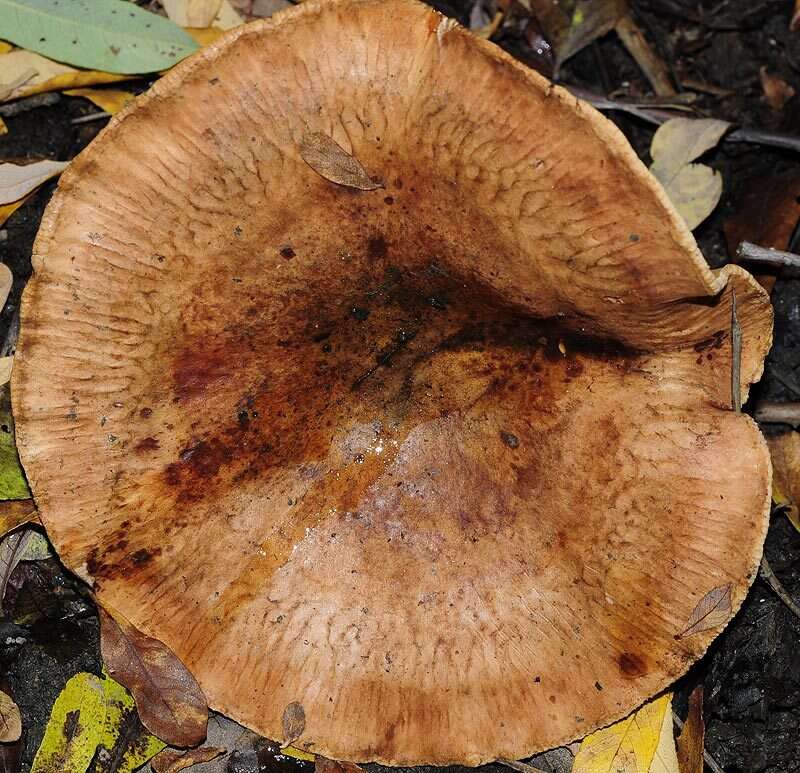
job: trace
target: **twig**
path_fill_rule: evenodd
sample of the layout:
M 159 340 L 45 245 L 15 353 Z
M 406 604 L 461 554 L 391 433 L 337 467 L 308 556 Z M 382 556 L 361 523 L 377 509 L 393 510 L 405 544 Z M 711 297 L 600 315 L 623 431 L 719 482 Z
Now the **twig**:
M 742 339 L 742 332 L 737 315 L 737 306 L 735 290 L 732 290 L 731 318 L 731 344 L 732 350 L 731 373 L 731 393 L 733 410 L 737 413 L 741 413 L 741 361 Z
M 620 102 L 577 87 L 565 86 L 571 93 L 602 111 L 618 110 L 627 113 L 652 124 L 659 125 L 671 119 L 679 116 L 673 110 L 657 109 L 651 109 L 635 103 Z M 800 152 L 800 136 L 772 132 L 745 127 L 741 127 L 729 132 L 721 139 L 725 142 L 732 142 L 749 143 L 781 148 Z
M 800 402 L 780 402 L 764 400 L 758 403 L 755 409 L 755 419 L 760 422 L 767 423 L 775 423 L 792 425 L 796 427 L 800 426 Z
M 548 773 L 542 769 L 526 763 L 510 760 L 497 760 L 498 763 L 518 771 L 521 773 Z
M 800 607 L 792 598 L 774 573 L 766 558 L 762 556 L 760 568 L 761 577 L 765 580 L 780 599 L 799 620 L 800 618 Z
M 43 93 L 24 98 L 12 103 L 0 105 L 0 117 L 12 117 L 31 110 L 41 107 L 51 106 L 59 102 L 61 98 L 59 93 Z
M 110 113 L 103 111 L 79 117 L 71 120 L 69 124 L 74 125 L 82 124 L 94 121 L 111 117 Z
M 771 248 L 767 248 L 744 241 L 739 244 L 736 251 L 736 256 L 741 260 L 785 266 L 796 268 L 800 268 L 800 255 L 793 253 Z
M 715 773 L 725 773 L 724 769 L 720 766 L 709 752 L 704 747 L 703 753 L 704 760 L 707 766 Z M 673 711 L 673 721 L 680 731 L 683 729 L 684 723 L 682 719 Z
M 670 96 L 677 93 L 671 82 L 666 67 L 649 44 L 641 30 L 629 14 L 625 14 L 620 18 L 615 28 L 617 34 L 625 47 L 649 81 L 656 94 L 663 96 Z

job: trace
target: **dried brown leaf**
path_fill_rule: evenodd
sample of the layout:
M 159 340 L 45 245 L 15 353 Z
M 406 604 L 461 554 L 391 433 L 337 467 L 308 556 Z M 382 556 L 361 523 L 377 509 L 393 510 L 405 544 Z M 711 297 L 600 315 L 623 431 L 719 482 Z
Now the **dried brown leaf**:
M 286 746 L 290 745 L 301 736 L 305 728 L 305 713 L 302 704 L 296 701 L 287 705 L 284 710 L 282 718 L 283 740 L 283 745 Z
M 796 92 L 792 86 L 782 79 L 768 72 L 766 66 L 761 66 L 759 73 L 762 89 L 767 103 L 774 111 L 780 111 L 788 100 L 795 96 Z
M 210 761 L 226 753 L 226 749 L 212 746 L 205 746 L 194 749 L 182 750 L 167 748 L 158 753 L 150 762 L 151 767 L 154 773 L 176 773 L 196 765 Z
M 800 512 L 798 508 L 798 501 L 800 497 L 800 432 L 790 432 L 779 436 L 767 438 L 767 443 L 770 450 L 773 468 L 772 497 L 774 503 L 784 508 L 787 516 L 796 529 L 800 530 Z
M 26 499 L 24 500 L 12 500 L 0 501 L 0 539 L 6 535 L 7 533 L 28 522 L 38 522 L 38 516 L 36 507 L 32 499 Z
M 20 738 L 22 729 L 20 712 L 18 707 L 12 698 L 6 693 L 0 690 L 0 742 L 5 743 L 11 743 L 16 741 Z
M 704 738 L 705 728 L 702 714 L 703 708 L 703 686 L 697 686 L 689 696 L 689 704 L 688 715 L 681 732 L 676 741 L 679 767 L 680 773 L 704 773 Z
M 330 137 L 324 133 L 312 132 L 304 136 L 300 146 L 300 154 L 304 161 L 316 172 L 327 180 L 342 185 L 363 190 L 372 190 L 383 187 L 381 183 L 375 182 L 357 160 L 349 154 Z
M 355 763 L 338 761 L 333 760 L 317 755 L 315 761 L 315 773 L 362 773 L 364 769 Z
M 716 587 L 707 593 L 698 603 L 687 621 L 683 630 L 680 634 L 681 639 L 722 625 L 729 619 L 731 611 L 731 594 L 732 586 L 728 584 L 723 586 Z
M 10 576 L 23 557 L 26 549 L 34 533 L 30 530 L 20 530 L 7 535 L 0 542 L 0 602 L 2 602 Z
M 176 656 L 163 643 L 140 632 L 122 616 L 101 607 L 99 611 L 101 624 L 101 649 L 103 660 L 110 674 L 133 695 L 142 724 L 152 733 L 170 745 L 184 747 L 197 745 L 205 739 L 208 716 L 207 702 L 196 680 Z

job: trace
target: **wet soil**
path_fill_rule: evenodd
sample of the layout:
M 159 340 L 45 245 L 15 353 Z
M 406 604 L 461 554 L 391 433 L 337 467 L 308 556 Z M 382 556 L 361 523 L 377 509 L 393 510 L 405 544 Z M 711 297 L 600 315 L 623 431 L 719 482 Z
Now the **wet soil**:
M 728 773 L 790 773 L 800 770 L 800 623 L 762 580 L 756 581 L 742 609 L 705 656 L 677 686 L 676 705 L 681 712 L 692 686 L 705 685 L 706 749 Z M 788 32 L 791 0 L 633 0 L 634 16 L 679 82 L 705 84 L 709 93 L 701 93 L 694 105 L 701 113 L 756 127 L 793 133 L 800 129 L 800 97 L 792 97 L 779 112 L 765 103 L 758 73 L 763 66 L 800 91 L 800 35 Z M 11 690 L 22 710 L 25 732 L 21 743 L 0 748 L 0 773 L 28 770 L 55 697 L 71 675 L 81 670 L 99 671 L 98 625 L 91 603 L 84 598 L 77 583 L 53 560 L 21 564 L 13 574 L 0 614 L 0 686 Z M 721 204 L 695 234 L 711 266 L 719 266 L 731 260 L 723 226 L 735 218 L 756 232 L 758 217 L 740 207 L 749 193 L 775 179 L 793 179 L 800 174 L 800 154 L 755 145 L 724 143 L 704 159 L 724 176 L 725 188 Z M 0 159 L 70 159 L 93 139 L 105 121 L 73 125 L 70 120 L 97 111 L 86 101 L 62 97 L 57 104 L 5 119 L 10 131 L 0 138 Z M 776 316 L 775 341 L 762 383 L 754 389 L 752 399 L 800 400 L 800 280 L 779 274 L 773 293 Z M 561 71 L 561 81 L 600 93 L 618 92 L 630 99 L 651 93 L 638 67 L 612 34 L 575 56 Z M 14 289 L 0 316 L 0 339 L 6 335 L 17 313 L 21 291 L 30 274 L 30 253 L 40 218 L 54 187 L 49 183 L 0 228 L 0 259 L 10 267 L 15 277 Z M 794 599 L 800 598 L 800 536 L 781 513 L 774 513 L 765 552 L 776 574 Z M 534 29 L 524 20 L 505 26 L 494 39 L 518 58 L 546 72 L 550 65 Z M 279 773 L 309 765 L 275 755 L 265 743 L 258 753 L 240 753 L 230 758 L 228 771 L 242 773 L 270 770 Z M 611 115 L 645 161 L 653 128 L 621 113 Z M 436 0 L 435 7 L 467 24 L 472 4 L 469 0 Z M 558 770 L 552 758 L 534 761 L 543 769 Z M 772 426 L 763 429 L 775 433 L 789 428 Z

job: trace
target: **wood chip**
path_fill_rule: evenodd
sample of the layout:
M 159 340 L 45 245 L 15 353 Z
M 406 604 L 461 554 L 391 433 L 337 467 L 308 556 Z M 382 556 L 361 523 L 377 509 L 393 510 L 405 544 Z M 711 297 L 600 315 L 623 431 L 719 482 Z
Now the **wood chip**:
M 689 697 L 689 707 L 687 719 L 676 742 L 680 773 L 704 773 L 704 736 L 705 728 L 702 714 L 703 698 L 703 688 L 701 684 L 693 690 Z

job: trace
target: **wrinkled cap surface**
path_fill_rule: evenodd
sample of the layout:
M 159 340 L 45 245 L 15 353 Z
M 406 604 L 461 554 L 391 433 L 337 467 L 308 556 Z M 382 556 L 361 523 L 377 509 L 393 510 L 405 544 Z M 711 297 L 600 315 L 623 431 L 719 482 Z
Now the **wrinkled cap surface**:
M 423 5 L 407 0 L 309 2 L 293 11 L 234 31 L 157 82 L 71 165 L 46 213 L 34 254 L 35 274 L 26 292 L 14 388 L 20 451 L 47 530 L 65 563 L 94 586 L 100 599 L 172 648 L 197 677 L 212 706 L 273 739 L 300 732 L 293 744 L 332 758 L 393 763 L 468 763 L 519 757 L 571 740 L 621 717 L 683 673 L 725 624 L 718 611 L 685 636 L 697 604 L 712 591 L 736 611 L 756 571 L 766 525 L 770 472 L 767 451 L 754 423 L 731 407 L 731 298 L 735 294 L 743 338 L 741 390 L 759 377 L 772 332 L 769 300 L 748 275 L 736 267 L 710 272 L 685 227 L 619 132 L 596 112 Z M 318 134 L 334 139 L 381 187 L 363 190 L 331 183 L 302 159 L 301 147 Z

